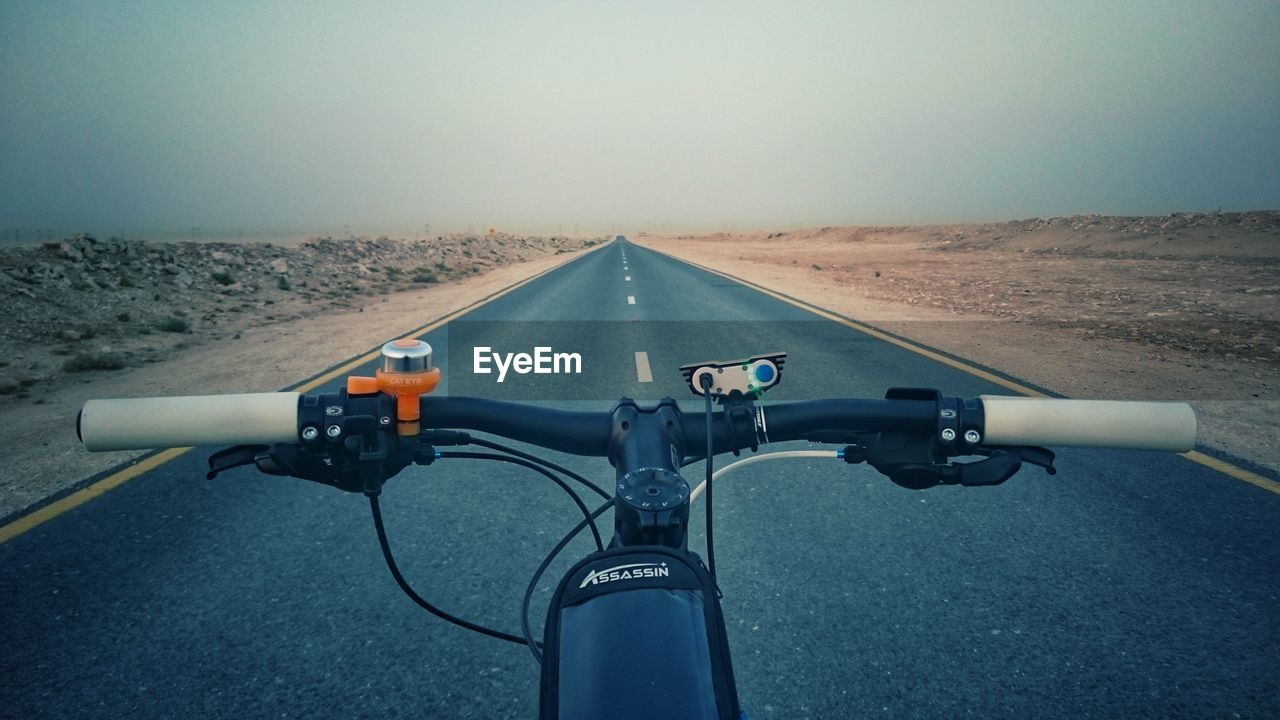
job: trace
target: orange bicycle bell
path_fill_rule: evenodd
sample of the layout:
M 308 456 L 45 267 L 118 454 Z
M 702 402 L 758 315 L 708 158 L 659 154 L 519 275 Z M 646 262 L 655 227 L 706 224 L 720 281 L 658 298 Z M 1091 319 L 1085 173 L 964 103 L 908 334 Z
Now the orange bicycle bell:
M 437 386 L 441 378 L 441 371 L 432 364 L 433 351 L 429 344 L 417 338 L 405 338 L 386 343 L 381 350 L 381 367 L 375 371 L 375 377 L 349 376 L 347 382 L 348 395 L 365 395 L 385 392 L 397 398 L 398 435 L 417 435 L 420 430 L 420 396 L 432 392 Z

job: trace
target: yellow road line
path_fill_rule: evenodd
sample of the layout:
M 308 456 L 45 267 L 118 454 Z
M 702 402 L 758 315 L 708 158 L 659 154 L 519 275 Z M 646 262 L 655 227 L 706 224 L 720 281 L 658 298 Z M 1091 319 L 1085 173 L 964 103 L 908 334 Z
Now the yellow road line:
M 141 461 L 54 502 L 40 508 L 0 528 L 0 544 L 20 535 L 57 516 L 89 501 L 117 487 L 134 478 L 184 454 L 193 448 L 168 449 Z
M 193 448 L 175 448 L 166 450 L 119 471 L 0 527 L 0 545 L 40 525 L 188 452 Z M 422 336 L 469 312 L 485 305 L 553 271 L 611 244 L 609 241 L 555 265 L 401 336 Z M 292 389 L 298 392 L 307 392 L 379 357 L 381 348 L 371 351 Z
M 921 345 L 906 341 L 867 325 L 849 319 L 819 307 L 787 296 L 745 279 L 671 255 L 652 248 L 647 248 L 654 252 L 752 288 L 776 299 L 908 350 L 1027 396 L 1038 397 L 1051 397 L 1042 392 L 994 374 L 974 365 L 946 356 Z M 1276 494 L 1280 494 L 1280 484 L 1253 472 L 1197 451 L 1179 454 L 1186 459 Z
M 1276 494 L 1280 494 L 1280 484 L 1262 476 L 1219 459 L 1197 451 L 1182 453 L 1183 457 L 1232 477 Z

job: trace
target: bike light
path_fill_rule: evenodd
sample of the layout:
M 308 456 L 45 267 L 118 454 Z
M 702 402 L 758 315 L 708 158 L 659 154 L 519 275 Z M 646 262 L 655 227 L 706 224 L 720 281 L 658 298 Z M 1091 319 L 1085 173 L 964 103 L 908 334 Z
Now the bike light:
M 734 391 L 747 396 L 758 396 L 779 383 L 786 356 L 784 352 L 753 356 L 745 359 L 725 361 L 708 361 L 681 366 L 681 372 L 695 395 L 703 395 L 703 377 L 711 380 L 710 394 L 714 397 L 729 397 Z
M 349 395 L 365 395 L 385 392 L 397 398 L 398 434 L 403 435 L 417 435 L 420 430 L 420 396 L 431 392 L 438 386 L 441 376 L 440 370 L 432 364 L 433 352 L 430 344 L 418 339 L 406 338 L 386 343 L 381 350 L 381 367 L 376 370 L 374 378 L 353 376 L 348 378 L 347 391 Z

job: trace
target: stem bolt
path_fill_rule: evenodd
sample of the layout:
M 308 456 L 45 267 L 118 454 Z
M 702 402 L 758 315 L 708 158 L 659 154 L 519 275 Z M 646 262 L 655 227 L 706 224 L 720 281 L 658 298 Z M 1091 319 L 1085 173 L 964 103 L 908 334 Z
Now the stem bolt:
M 390 425 L 391 421 L 390 417 L 386 416 L 382 416 L 379 421 L 381 425 L 385 426 Z
M 340 426 L 336 424 L 332 424 L 326 427 L 326 434 L 330 439 L 334 439 L 338 438 L 342 434 L 342 430 Z
M 964 432 L 964 440 L 970 444 L 977 444 L 981 439 L 981 435 L 975 430 L 971 429 Z
M 946 442 L 950 442 L 954 441 L 956 437 L 956 433 L 954 429 L 950 428 L 946 428 L 941 431 L 941 436 L 942 440 Z
M 309 425 L 304 427 L 301 433 L 301 436 L 303 440 L 308 442 L 316 440 L 319 434 L 318 429 L 314 426 Z

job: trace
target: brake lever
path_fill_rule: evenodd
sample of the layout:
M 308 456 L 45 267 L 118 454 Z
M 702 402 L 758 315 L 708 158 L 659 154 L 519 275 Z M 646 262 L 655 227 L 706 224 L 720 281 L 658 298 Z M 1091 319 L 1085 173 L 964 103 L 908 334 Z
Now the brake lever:
M 239 446 L 221 451 L 210 457 L 210 478 L 219 472 L 242 465 L 254 464 L 260 472 L 271 475 L 296 477 L 347 491 L 377 494 L 386 480 L 398 473 L 410 464 L 430 465 L 436 457 L 435 449 L 432 445 L 420 442 L 392 447 L 389 443 L 381 442 L 378 447 L 363 449 L 356 443 L 343 454 L 333 455 L 319 453 L 314 449 L 295 444 Z
M 1000 448 L 988 448 L 989 452 L 984 452 L 986 459 L 969 463 L 887 463 L 868 460 L 869 464 L 896 484 L 909 489 L 921 490 L 940 485 L 959 485 L 969 487 L 992 486 L 1001 484 L 1017 473 L 1021 468 L 1023 458 L 1017 453 Z
M 206 478 L 212 480 L 220 473 L 239 467 L 255 464 L 257 456 L 269 447 L 265 445 L 237 445 L 220 450 L 211 455 L 208 459 L 209 470 L 206 474 Z
M 987 459 L 980 461 L 954 465 L 957 469 L 958 484 L 969 487 L 1000 485 L 1021 470 L 1022 459 L 1015 454 L 995 451 Z
M 973 453 L 987 458 L 976 462 L 916 462 L 904 461 L 905 451 L 883 451 L 877 447 L 852 445 L 846 447 L 843 455 L 846 463 L 865 462 L 894 483 L 909 489 L 926 489 L 938 486 L 955 486 L 974 487 L 997 486 L 1018 473 L 1024 461 L 1041 466 L 1051 475 L 1058 473 L 1053 467 L 1053 451 L 1040 447 L 976 447 Z
M 1056 475 L 1057 471 L 1053 464 L 1056 458 L 1056 454 L 1047 448 L 1035 446 L 981 446 L 973 450 L 976 454 L 990 456 L 997 452 L 1009 453 L 1018 456 L 1021 461 L 1026 462 L 1042 467 L 1050 475 Z

